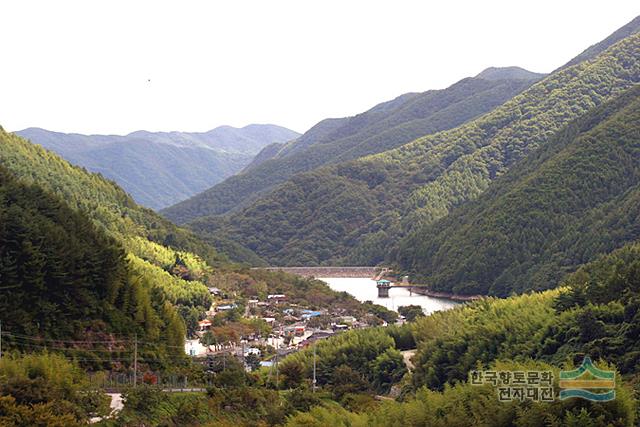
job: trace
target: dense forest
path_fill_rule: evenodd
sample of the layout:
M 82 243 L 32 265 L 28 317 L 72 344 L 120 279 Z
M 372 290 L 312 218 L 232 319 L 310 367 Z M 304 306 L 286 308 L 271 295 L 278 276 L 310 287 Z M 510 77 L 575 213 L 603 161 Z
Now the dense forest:
M 602 253 L 606 253 L 640 237 L 635 222 L 639 213 L 640 145 L 640 87 L 636 86 L 618 98 L 585 115 L 562 130 L 544 147 L 521 161 L 510 171 L 495 182 L 479 199 L 456 210 L 441 220 L 416 232 L 401 242 L 398 258 L 403 269 L 412 271 L 434 289 L 471 294 L 490 294 L 503 296 L 532 289 L 552 288 L 567 273 Z
M 403 95 L 395 99 L 378 105 L 363 113 L 347 118 L 323 120 L 297 139 L 276 148 L 268 146 L 245 171 L 188 200 L 163 210 L 164 215 L 179 223 L 184 223 L 199 217 L 232 211 L 275 189 L 275 187 L 297 173 L 312 170 L 327 164 L 351 160 L 392 149 L 407 143 L 421 136 L 456 127 L 492 109 L 521 92 L 542 76 L 524 71 L 512 77 L 508 73 L 500 79 L 466 78 L 445 89 Z
M 221 214 L 241 207 L 275 189 L 277 184 L 297 173 L 319 167 L 324 164 L 350 160 L 398 147 L 419 137 L 441 130 L 450 129 L 486 112 L 511 98 L 544 75 L 527 71 L 517 67 L 490 67 L 473 78 L 464 79 L 447 89 L 416 94 L 409 93 L 377 106 L 366 112 L 351 118 L 327 119 L 320 122 L 299 138 L 284 145 L 274 144 L 265 148 L 253 161 L 242 174 L 231 177 L 218 185 L 188 200 L 166 209 L 163 213 L 172 220 L 182 223 L 204 216 Z M 601 41 L 591 46 L 564 65 L 559 70 L 593 59 L 617 42 L 640 31 L 639 16 Z M 491 83 L 485 80 L 506 80 Z
M 594 58 L 554 73 L 489 113 L 455 129 L 420 138 L 399 148 L 351 162 L 343 163 L 295 175 L 275 191 L 239 212 L 223 217 L 205 217 L 191 223 L 190 227 L 201 235 L 208 233 L 236 240 L 273 264 L 352 264 L 371 265 L 383 261 L 401 237 L 422 226 L 430 224 L 446 215 L 449 210 L 481 195 L 495 179 L 506 172 L 522 158 L 549 142 L 556 132 L 593 108 L 615 98 L 640 81 L 640 34 L 622 40 Z
M 181 311 L 188 311 L 192 307 L 201 312 L 210 307 L 211 299 L 203 279 L 204 274 L 213 268 L 229 265 L 228 259 L 187 231 L 179 228 L 150 210 L 137 205 L 130 196 L 114 183 L 96 174 L 92 174 L 81 168 L 73 166 L 58 156 L 15 135 L 0 130 L 0 164 L 22 182 L 37 186 L 63 200 L 73 209 L 88 217 L 97 229 L 116 240 L 125 250 L 130 270 L 143 280 L 153 283 L 153 287 L 161 291 L 162 298 L 173 304 Z M 183 277 L 170 274 L 178 259 L 191 273 L 188 281 Z
M 192 234 L 178 227 L 150 210 L 137 205 L 129 195 L 114 183 L 97 174 L 88 173 L 85 169 L 72 165 L 55 154 L 35 145 L 20 137 L 0 129 L 0 163 L 23 182 L 34 183 L 64 199 L 71 207 L 85 213 L 99 226 L 123 242 L 135 236 L 178 250 L 182 250 L 196 253 L 209 263 L 214 265 L 228 261 L 208 245 L 200 241 Z
M 160 362 L 167 353 L 181 355 L 180 347 L 184 339 L 184 325 L 171 302 L 150 298 L 154 285 L 150 278 L 139 274 L 127 262 L 125 252 L 115 239 L 108 236 L 80 213 L 70 208 L 60 199 L 35 186 L 20 183 L 1 167 L 0 172 L 0 272 L 1 281 L 0 310 L 3 327 L 12 333 L 4 338 L 4 349 L 12 348 L 35 350 L 51 347 L 66 350 L 64 343 L 70 340 L 91 337 L 102 337 L 103 342 L 116 341 L 114 336 L 130 338 L 137 334 L 143 341 L 156 344 L 160 351 L 153 356 Z M 52 344 L 51 339 L 61 339 L 60 343 Z M 38 337 L 36 341 L 23 337 Z

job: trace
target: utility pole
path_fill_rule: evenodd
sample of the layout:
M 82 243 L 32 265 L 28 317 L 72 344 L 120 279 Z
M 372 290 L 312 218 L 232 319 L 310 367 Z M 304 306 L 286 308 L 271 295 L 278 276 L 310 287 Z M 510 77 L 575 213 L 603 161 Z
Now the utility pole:
M 314 394 L 316 391 L 316 386 L 317 382 L 316 375 L 316 346 L 317 340 L 316 340 L 313 345 L 313 386 L 312 390 Z
M 275 363 L 276 373 L 276 389 L 279 390 L 279 378 L 278 373 L 279 375 L 278 368 L 278 355 L 279 351 L 277 349 L 276 351 Z
M 0 319 L 0 360 L 2 357 L 2 322 Z
M 246 343 L 242 342 L 242 350 L 241 348 L 242 354 L 242 359 L 243 367 L 246 371 L 247 366 L 246 366 L 245 349 L 245 344 Z
M 134 388 L 137 384 L 137 358 L 138 346 L 137 339 L 137 335 L 136 333 L 134 340 L 134 375 L 133 382 Z

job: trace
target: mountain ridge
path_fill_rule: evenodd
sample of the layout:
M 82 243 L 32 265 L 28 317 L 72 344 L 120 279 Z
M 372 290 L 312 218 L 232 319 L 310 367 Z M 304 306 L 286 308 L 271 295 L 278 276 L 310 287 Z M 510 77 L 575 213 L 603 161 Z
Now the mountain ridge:
M 323 120 L 297 139 L 277 147 L 270 147 L 268 155 L 264 153 L 258 154 L 258 160 L 244 171 L 189 199 L 163 210 L 163 214 L 172 220 L 181 223 L 208 214 L 220 214 L 240 208 L 268 193 L 295 173 L 305 172 L 327 164 L 340 162 L 387 150 L 409 142 L 419 136 L 452 128 L 485 113 L 531 85 L 535 80 L 491 80 L 467 78 L 455 83 L 446 89 L 405 94 L 377 105 L 363 113 L 350 117 Z
M 480 293 L 505 296 L 513 292 L 548 289 L 560 282 L 564 275 L 593 260 L 599 255 L 611 252 L 640 238 L 640 233 L 633 224 L 640 211 L 640 156 L 640 85 L 636 85 L 618 97 L 579 118 L 558 133 L 548 145 L 524 158 L 477 199 L 454 210 L 441 220 L 416 231 L 401 241 L 398 259 L 401 266 L 417 275 L 417 280 L 427 283 L 436 290 L 470 294 Z
M 506 67 L 488 67 L 474 77 L 477 78 L 492 80 L 510 79 L 514 80 L 521 79 L 528 80 L 541 79 L 548 74 L 532 72 L 521 67 L 515 66 L 508 66 Z
M 101 173 L 119 183 L 139 202 L 146 206 L 158 209 L 188 197 L 243 169 L 263 147 L 275 142 L 283 142 L 300 135 L 285 128 L 273 125 L 248 125 L 242 128 L 223 126 L 204 132 L 159 132 L 137 131 L 124 135 L 86 135 L 75 133 L 54 132 L 39 128 L 28 128 L 15 133 L 61 155 L 73 163 Z
M 635 34 L 620 41 L 596 57 L 550 75 L 489 113 L 457 128 L 422 137 L 389 151 L 295 175 L 275 191 L 234 214 L 223 217 L 204 217 L 190 223 L 190 227 L 201 234 L 220 233 L 243 244 L 273 264 L 330 264 L 341 263 L 369 265 L 385 261 L 396 239 L 412 231 L 414 227 L 429 224 L 445 216 L 453 208 L 477 197 L 485 191 L 494 179 L 507 171 L 520 159 L 543 145 L 566 124 L 595 107 L 614 98 L 640 81 L 640 34 Z

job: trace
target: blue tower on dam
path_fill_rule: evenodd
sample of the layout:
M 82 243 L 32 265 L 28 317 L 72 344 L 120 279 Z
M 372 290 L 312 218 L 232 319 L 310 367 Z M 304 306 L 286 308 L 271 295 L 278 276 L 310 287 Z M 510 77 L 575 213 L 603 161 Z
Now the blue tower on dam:
M 377 283 L 378 295 L 379 298 L 388 298 L 389 296 L 389 290 L 391 286 L 391 282 L 385 279 L 381 279 L 376 282 Z

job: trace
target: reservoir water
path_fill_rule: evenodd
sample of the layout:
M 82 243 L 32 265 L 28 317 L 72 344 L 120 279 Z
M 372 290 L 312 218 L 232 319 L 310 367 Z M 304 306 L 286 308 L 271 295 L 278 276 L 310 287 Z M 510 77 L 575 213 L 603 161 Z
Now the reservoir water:
M 448 309 L 453 307 L 459 303 L 450 300 L 426 296 L 413 293 L 412 296 L 407 288 L 391 288 L 389 291 L 389 298 L 378 298 L 378 291 L 374 280 L 367 278 L 318 278 L 328 284 L 330 288 L 336 291 L 343 291 L 349 293 L 361 302 L 368 301 L 381 305 L 391 310 L 397 311 L 399 306 L 416 305 L 421 306 L 425 314 Z

